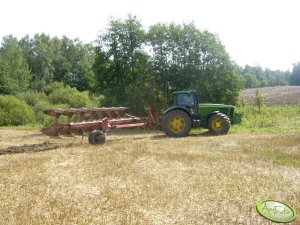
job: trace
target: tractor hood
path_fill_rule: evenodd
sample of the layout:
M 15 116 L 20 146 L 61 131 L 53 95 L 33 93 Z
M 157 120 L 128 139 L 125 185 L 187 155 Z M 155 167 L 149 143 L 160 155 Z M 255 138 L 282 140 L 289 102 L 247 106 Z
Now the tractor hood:
M 200 103 L 199 105 L 199 109 L 200 117 L 203 122 L 207 120 L 211 114 L 215 112 L 219 112 L 224 114 L 231 120 L 233 120 L 235 107 L 231 105 L 220 104 L 208 103 Z
M 231 108 L 235 108 L 234 106 L 230 105 L 221 104 L 209 103 L 199 103 L 199 107 L 201 108 L 212 107 L 216 107 L 216 108 L 220 107 L 224 108 L 222 107 Z

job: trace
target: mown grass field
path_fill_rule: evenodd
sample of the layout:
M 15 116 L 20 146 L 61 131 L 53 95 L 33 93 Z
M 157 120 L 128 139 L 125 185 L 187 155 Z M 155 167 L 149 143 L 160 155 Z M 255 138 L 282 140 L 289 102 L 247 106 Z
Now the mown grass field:
M 237 111 L 243 116 L 240 124 L 232 126 L 227 136 L 210 136 L 205 130 L 195 129 L 187 138 L 170 138 L 159 131 L 138 129 L 113 132 L 107 136 L 107 143 L 102 146 L 93 146 L 88 144 L 87 138 L 76 137 L 50 138 L 41 134 L 37 128 L 0 128 L 0 224 L 142 224 L 275 224 L 261 217 L 255 210 L 257 201 L 270 198 L 288 202 L 300 213 L 300 105 L 279 105 L 271 106 L 263 105 L 260 112 L 256 106 L 242 105 Z M 6 153 L 27 151 L 27 153 L 11 154 Z M 299 217 L 292 224 L 300 224 Z
M 241 131 L 233 126 L 232 132 L 225 136 L 210 136 L 204 132 L 195 131 L 187 138 L 168 138 L 160 131 L 137 130 L 118 132 L 108 135 L 105 146 L 90 146 L 85 137 L 53 139 L 40 134 L 37 130 L 22 130 L 0 129 L 0 144 L 2 150 L 12 146 L 31 145 L 48 141 L 59 146 L 59 148 L 47 151 L 6 155 L 0 155 L 0 224 L 144 224 L 273 224 L 256 213 L 255 205 L 260 200 L 268 198 L 289 202 L 300 214 L 300 132 L 293 130 L 270 133 L 262 132 Z M 299 218 L 291 224 L 300 224 Z

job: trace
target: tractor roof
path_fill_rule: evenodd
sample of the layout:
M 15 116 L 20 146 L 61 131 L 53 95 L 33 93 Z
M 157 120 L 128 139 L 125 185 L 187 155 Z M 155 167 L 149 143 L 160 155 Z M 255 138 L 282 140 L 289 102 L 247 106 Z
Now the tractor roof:
M 172 93 L 175 94 L 187 94 L 185 93 L 190 94 L 197 93 L 197 91 L 193 90 L 184 90 L 180 91 L 176 91 Z

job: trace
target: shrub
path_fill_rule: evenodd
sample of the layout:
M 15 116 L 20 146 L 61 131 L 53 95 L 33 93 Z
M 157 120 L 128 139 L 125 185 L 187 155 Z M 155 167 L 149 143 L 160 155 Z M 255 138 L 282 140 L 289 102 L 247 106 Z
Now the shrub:
M 105 96 L 101 95 L 98 95 L 98 96 L 90 94 L 90 98 L 92 106 L 95 107 L 101 107 L 105 101 L 106 97 L 105 99 Z
M 40 103 L 41 102 L 48 102 L 46 94 L 42 92 L 40 92 L 29 90 L 29 91 L 17 93 L 16 96 L 18 98 L 26 102 L 28 105 L 33 106 L 34 106 Z
M 21 92 L 16 95 L 18 99 L 24 101 L 31 106 L 34 111 L 35 115 L 35 123 L 43 125 L 48 125 L 53 122 L 53 118 L 43 113 L 44 109 L 55 108 L 87 107 L 92 106 L 97 107 L 101 105 L 105 98 L 104 96 L 96 96 L 88 94 L 88 92 L 81 92 L 74 88 L 69 87 L 71 86 L 66 86 L 62 83 L 55 82 L 49 85 L 45 88 L 45 92 L 40 92 L 29 90 L 25 92 Z
M 86 107 L 91 106 L 92 103 L 91 103 L 88 92 L 87 91 L 81 92 L 76 89 L 71 87 L 67 85 L 65 87 L 63 83 L 61 83 L 55 82 L 51 84 L 45 89 L 45 93 L 48 94 L 48 98 L 50 103 L 55 105 L 59 104 L 63 104 L 68 106 L 71 107 L 77 108 L 82 107 Z
M 260 91 L 257 89 L 255 93 L 255 98 L 254 96 L 255 104 L 258 108 L 258 112 L 261 113 L 261 110 L 264 104 L 264 98 Z
M 46 120 L 47 121 L 49 116 L 45 115 L 43 112 L 43 110 L 47 109 L 52 107 L 50 103 L 47 98 L 46 94 L 42 92 L 38 92 L 29 90 L 29 91 L 18 93 L 17 96 L 19 99 L 24 101 L 29 105 L 31 106 L 34 111 L 35 115 L 35 123 L 40 124 L 44 124 Z
M 34 122 L 34 112 L 32 108 L 23 101 L 16 98 L 16 97 L 8 95 L 0 95 L 0 126 L 10 126 L 23 125 Z

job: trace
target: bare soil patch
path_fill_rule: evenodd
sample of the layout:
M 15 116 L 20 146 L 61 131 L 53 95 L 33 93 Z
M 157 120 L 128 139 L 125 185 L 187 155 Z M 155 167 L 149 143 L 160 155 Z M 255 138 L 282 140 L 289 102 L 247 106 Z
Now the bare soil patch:
M 242 91 L 240 95 L 242 100 L 246 103 L 251 104 L 253 104 L 256 91 L 257 90 L 259 90 L 263 96 L 266 103 L 270 105 L 281 104 L 296 104 L 300 103 L 300 86 L 279 86 L 275 87 L 266 87 L 260 88 L 246 89 Z
M 35 152 L 46 151 L 59 148 L 59 145 L 55 143 L 50 143 L 49 141 L 45 141 L 45 142 L 37 144 L 27 144 L 20 146 L 12 146 L 4 149 L 0 149 L 0 155 L 9 154 L 21 153 L 28 152 Z

